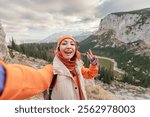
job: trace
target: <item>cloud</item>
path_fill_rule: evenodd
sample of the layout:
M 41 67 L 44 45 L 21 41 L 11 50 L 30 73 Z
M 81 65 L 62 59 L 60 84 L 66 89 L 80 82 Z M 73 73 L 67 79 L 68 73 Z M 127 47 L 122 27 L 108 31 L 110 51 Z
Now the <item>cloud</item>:
M 4 27 L 7 37 L 10 37 L 17 34 L 16 38 L 21 39 L 22 36 L 18 37 L 18 34 L 23 35 L 27 33 L 29 34 L 31 29 L 36 31 L 34 32 L 36 32 L 41 30 L 41 34 L 40 38 L 46 33 L 43 33 L 44 31 L 48 33 L 58 29 L 63 29 L 62 27 L 66 27 L 67 25 L 67 28 L 63 28 L 65 29 L 69 29 L 69 27 L 72 28 L 72 25 L 75 29 L 74 23 L 80 27 L 75 27 L 81 29 L 86 27 L 82 24 L 89 23 L 94 20 L 96 18 L 94 15 L 96 11 L 95 10 L 98 4 L 99 0 L 88 0 L 90 1 L 84 0 L 34 0 L 1 0 L 0 3 L 1 4 L 0 11 L 0 19 Z
M 13 36 L 18 40 L 28 39 L 40 39 L 49 36 L 49 34 L 63 30 L 74 30 L 74 31 L 78 30 L 85 31 L 98 29 L 99 22 L 100 18 L 107 15 L 109 13 L 119 11 L 137 9 L 150 6 L 150 4 L 149 0 L 95 0 L 0 0 L 1 7 L 0 8 L 0 21 L 1 21 L 7 36 L 7 38 L 9 38 Z
M 150 6 L 150 1 L 148 0 L 104 0 L 104 2 L 96 8 L 97 10 L 96 16 L 100 18 L 101 18 L 111 13 L 116 12 L 128 11 L 141 9 L 144 8 L 149 8 Z

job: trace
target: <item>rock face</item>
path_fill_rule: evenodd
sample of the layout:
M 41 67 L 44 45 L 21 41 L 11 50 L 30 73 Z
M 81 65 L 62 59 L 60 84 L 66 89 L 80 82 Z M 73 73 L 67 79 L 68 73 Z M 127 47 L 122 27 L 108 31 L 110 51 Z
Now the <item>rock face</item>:
M 9 61 L 10 57 L 9 56 L 8 48 L 7 48 L 5 40 L 5 36 L 6 36 L 2 26 L 0 23 L 0 59 L 5 61 Z
M 98 81 L 95 83 L 99 86 L 103 87 L 105 91 L 111 92 L 111 93 L 117 97 L 122 100 L 149 100 L 150 98 L 150 88 L 144 88 L 139 86 L 135 86 L 127 83 L 117 82 L 119 81 L 113 81 L 110 85 L 103 83 L 99 81 Z M 112 97 L 111 98 L 112 100 Z
M 129 48 L 127 49 L 132 50 L 137 54 L 143 55 L 150 56 L 150 8 L 145 9 L 141 10 L 126 12 L 114 13 L 110 14 L 102 19 L 100 23 L 99 28 L 95 35 L 102 35 L 110 37 L 108 38 L 110 39 L 106 40 L 109 45 L 119 47 L 123 46 Z M 102 43 L 101 46 L 107 44 Z M 104 40 L 103 42 L 105 42 Z
M 150 31 L 150 7 L 149 9 L 145 9 L 141 10 L 128 12 L 116 13 L 110 14 L 103 19 L 102 19 L 99 27 L 99 31 L 111 29 L 112 30 L 115 32 L 115 37 L 119 40 L 125 43 L 133 42 L 139 40 L 143 40 L 146 44 L 150 44 L 150 37 L 149 39 Z

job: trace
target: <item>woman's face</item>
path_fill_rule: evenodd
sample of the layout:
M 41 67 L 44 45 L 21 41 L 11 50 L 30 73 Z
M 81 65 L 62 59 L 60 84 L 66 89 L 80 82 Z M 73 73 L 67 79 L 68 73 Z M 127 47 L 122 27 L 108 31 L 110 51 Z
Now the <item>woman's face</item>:
M 62 54 L 64 58 L 69 60 L 74 56 L 76 49 L 76 45 L 74 41 L 70 39 L 65 39 L 61 42 L 60 47 L 60 51 Z

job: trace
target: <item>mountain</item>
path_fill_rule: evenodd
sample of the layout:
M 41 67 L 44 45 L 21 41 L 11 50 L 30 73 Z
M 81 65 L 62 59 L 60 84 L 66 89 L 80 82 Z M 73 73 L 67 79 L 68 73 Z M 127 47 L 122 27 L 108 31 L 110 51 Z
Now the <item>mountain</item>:
M 105 30 L 105 31 L 110 29 L 113 30 L 115 37 L 119 40 L 125 43 L 132 42 L 139 40 L 143 40 L 146 44 L 150 44 L 150 38 L 149 40 L 150 30 L 150 8 L 146 8 L 148 9 L 136 10 L 138 11 L 125 12 L 113 13 L 109 15 L 103 19 L 101 21 L 101 25 L 100 23 L 99 29 L 97 33 L 98 34 Z
M 90 31 L 84 32 L 71 32 L 65 31 L 63 32 L 55 33 L 51 35 L 46 38 L 39 41 L 38 43 L 46 43 L 53 42 L 57 42 L 58 39 L 63 35 L 69 35 L 67 34 L 74 36 L 75 39 L 79 42 L 85 39 L 90 35 L 95 32 L 88 32 Z
M 150 8 L 146 8 L 148 9 L 145 9 L 133 11 L 114 13 L 112 13 L 101 19 L 98 31 L 84 40 L 79 43 L 79 48 L 81 52 L 85 52 L 89 49 L 91 49 L 95 55 L 103 56 L 114 59 L 117 63 L 119 68 L 123 70 L 124 70 L 127 75 L 128 82 L 137 85 L 146 86 L 150 86 Z
M 94 43 L 96 44 L 92 44 L 94 48 L 102 46 L 100 47 L 104 47 L 107 46 L 124 48 L 128 48 L 128 50 L 133 51 L 137 54 L 139 55 L 143 55 L 150 56 L 150 14 L 150 8 L 148 8 L 146 9 L 138 10 L 134 11 L 124 12 L 112 13 L 108 15 L 102 19 L 101 20 L 98 31 L 94 34 L 93 35 L 98 37 L 100 38 L 96 39 L 93 40 L 89 38 L 86 40 L 84 41 L 90 41 L 89 44 Z

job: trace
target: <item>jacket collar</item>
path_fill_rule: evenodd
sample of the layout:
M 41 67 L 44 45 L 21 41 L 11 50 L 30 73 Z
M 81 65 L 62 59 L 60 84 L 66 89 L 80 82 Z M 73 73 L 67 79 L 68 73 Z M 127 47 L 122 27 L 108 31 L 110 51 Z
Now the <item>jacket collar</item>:
M 71 77 L 73 78 L 72 74 L 70 72 L 67 68 L 60 60 L 57 56 L 55 56 L 53 62 L 53 73 L 55 74 L 59 74 Z M 84 65 L 83 64 L 82 60 L 77 60 L 76 65 L 76 70 L 79 69 L 77 70 L 82 69 L 80 68 Z
M 71 77 L 73 77 L 69 70 L 67 68 L 60 60 L 57 56 L 55 56 L 53 62 L 53 73 L 55 74 L 59 74 Z

